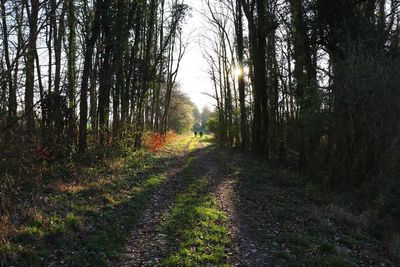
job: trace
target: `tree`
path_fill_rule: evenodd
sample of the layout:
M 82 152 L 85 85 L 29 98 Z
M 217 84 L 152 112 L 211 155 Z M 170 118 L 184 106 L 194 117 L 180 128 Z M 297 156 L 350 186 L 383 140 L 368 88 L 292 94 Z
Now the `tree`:
M 238 85 L 240 108 L 240 120 L 241 142 L 241 148 L 244 150 L 248 149 L 250 144 L 248 129 L 247 110 L 245 101 L 246 97 L 245 87 L 244 68 L 244 47 L 243 24 L 243 13 L 241 5 L 239 0 L 236 0 L 236 2 L 231 4 L 236 6 L 235 13 L 235 24 L 236 46 L 237 46 L 236 50 L 238 61 L 238 78 Z
M 68 96 L 69 103 L 70 115 L 68 126 L 68 133 L 67 138 L 68 142 L 68 146 L 71 147 L 73 143 L 77 143 L 75 142 L 76 124 L 76 59 L 77 55 L 76 40 L 76 26 L 77 28 L 75 1 L 73 0 L 68 0 L 68 27 L 69 31 L 68 42 L 69 46 L 68 51 Z
M 6 17 L 6 0 L 1 0 L 0 4 L 2 20 L 3 45 L 4 49 L 5 67 L 7 68 L 2 72 L 6 74 L 5 75 L 4 81 L 8 81 L 7 85 L 3 87 L 5 92 L 8 86 L 8 115 L 7 120 L 9 126 L 16 119 L 17 113 L 17 107 L 16 88 L 13 84 L 12 71 L 9 46 L 9 39 L 8 35 L 9 35 L 8 27 Z M 6 95 L 4 92 L 4 96 Z
M 201 126 L 204 132 L 206 128 L 206 124 L 208 119 L 212 114 L 212 112 L 208 106 L 204 106 L 201 112 Z
M 134 134 L 136 138 L 136 145 L 140 146 L 142 133 L 148 129 L 165 133 L 168 127 L 168 116 L 178 71 L 187 46 L 186 42 L 182 37 L 182 24 L 190 9 L 181 0 L 121 1 L 77 1 L 73 0 L 63 1 L 50 0 L 46 1 L 33 0 L 13 1 L 1 0 L 0 5 L 2 42 L 0 62 L 1 66 L 0 116 L 1 130 L 17 126 L 21 121 L 25 122 L 26 133 L 36 142 L 41 142 L 61 156 L 75 152 L 78 144 L 78 152 L 83 154 L 89 146 L 108 145 L 111 129 L 115 143 L 124 136 Z M 18 136 L 13 136 L 12 131 L 8 131 L 10 140 L 15 140 Z M 40 137 L 35 130 L 40 125 L 41 133 Z M 40 123 L 35 117 L 40 114 Z M 94 138 L 87 138 L 92 133 Z M 88 104 L 90 96 L 90 111 Z M 89 124 L 92 131 L 88 131 Z
M 266 52 L 267 46 L 266 41 L 266 37 L 271 30 L 274 29 L 275 25 L 271 25 L 270 20 L 266 16 L 266 3 L 262 0 L 251 0 L 253 1 L 240 0 L 245 15 L 247 19 L 250 45 L 250 56 L 252 60 L 253 76 L 253 92 L 254 96 L 253 113 L 253 149 L 257 155 L 264 155 L 268 156 L 269 150 L 269 144 L 268 144 L 270 121 L 268 107 L 268 100 L 266 66 Z
M 95 7 L 94 12 L 95 12 L 94 19 L 92 24 L 90 36 L 86 37 L 86 49 L 84 55 L 84 63 L 82 77 L 81 81 L 80 106 L 80 115 L 79 138 L 79 152 L 85 152 L 87 145 L 87 121 L 88 111 L 87 98 L 89 83 L 89 77 L 92 66 L 92 64 L 94 49 L 97 39 L 100 33 L 100 12 L 103 8 L 103 0 L 98 0 Z
M 303 173 L 322 169 L 330 172 L 332 187 L 353 188 L 363 184 L 384 169 L 386 164 L 377 156 L 393 151 L 393 142 L 393 134 L 397 128 L 393 115 L 398 113 L 398 105 L 392 102 L 396 91 L 393 84 L 387 84 L 383 78 L 396 81 L 394 71 L 398 58 L 399 34 L 398 3 L 394 1 L 303 1 L 293 0 L 287 1 L 229 0 L 214 2 L 205 0 L 208 22 L 216 37 L 205 42 L 205 57 L 210 66 L 209 73 L 213 83 L 218 114 L 218 136 L 221 144 L 232 145 L 232 137 L 243 148 L 248 144 L 258 156 L 277 158 L 281 162 L 287 161 L 287 152 L 296 157 L 296 167 Z M 227 70 L 237 65 L 237 79 L 227 80 L 230 75 Z M 247 19 L 247 29 L 243 28 L 241 11 Z M 230 52 L 229 45 L 234 39 L 235 53 Z M 390 111 L 383 106 L 376 103 L 390 103 Z M 252 130 L 246 141 L 247 128 Z M 236 135 L 235 127 L 240 129 L 240 135 Z M 248 73 L 242 69 L 249 65 Z M 385 124 L 384 128 L 375 126 Z
M 304 16 L 305 12 L 302 1 L 296 0 L 290 0 L 290 6 L 293 28 L 293 57 L 295 62 L 295 66 L 293 75 L 296 83 L 296 97 L 299 104 L 299 128 L 298 126 L 300 144 L 299 149 L 300 153 L 299 166 L 300 170 L 305 170 L 307 165 L 306 161 L 308 156 L 307 150 L 310 150 L 313 145 L 314 147 L 316 143 L 306 142 L 313 139 L 309 136 L 313 133 L 308 129 L 306 120 L 311 118 L 311 114 L 319 107 L 315 105 L 317 95 L 316 94 L 316 66 L 313 65 L 312 60 L 312 55 L 309 38 L 307 32 L 308 25 L 307 27 Z
M 219 122 L 218 120 L 218 116 L 215 112 L 211 114 L 211 115 L 208 119 L 206 123 L 206 130 L 217 135 L 219 126 L 218 127 Z M 218 136 L 217 137 L 218 139 Z
M 179 91 L 180 90 L 175 89 L 171 97 L 171 107 L 169 110 L 168 119 L 169 117 L 168 124 L 168 129 L 171 129 L 180 134 L 184 134 L 192 130 L 192 126 L 194 125 L 195 121 L 194 113 L 195 107 L 194 105 L 186 95 Z
M 29 19 L 29 33 L 27 50 L 26 55 L 26 71 L 25 94 L 25 102 L 26 124 L 26 129 L 28 134 L 32 135 L 35 127 L 34 110 L 34 93 L 35 77 L 34 73 L 35 69 L 34 63 L 35 65 L 36 44 L 38 33 L 38 16 L 39 12 L 40 4 L 39 0 L 30 0 L 30 7 L 27 1 L 26 6 L 27 12 Z

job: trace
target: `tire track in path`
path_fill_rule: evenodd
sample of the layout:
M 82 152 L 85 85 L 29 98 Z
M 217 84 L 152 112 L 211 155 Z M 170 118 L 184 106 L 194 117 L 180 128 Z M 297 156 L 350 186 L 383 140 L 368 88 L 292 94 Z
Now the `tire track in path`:
M 152 197 L 149 202 L 138 224 L 134 226 L 125 248 L 125 251 L 118 266 L 156 266 L 160 265 L 167 255 L 171 253 L 171 249 L 168 245 L 167 236 L 160 231 L 160 227 L 171 210 L 171 206 L 176 196 L 180 193 L 185 192 L 186 189 L 180 175 L 187 166 L 190 157 L 193 161 L 194 171 L 193 175 L 197 177 L 206 176 L 209 183 L 208 191 L 214 195 L 218 201 L 219 208 L 226 214 L 229 231 L 229 237 L 230 243 L 226 248 L 226 264 L 230 266 L 271 266 L 270 257 L 265 248 L 250 237 L 247 227 L 239 218 L 236 208 L 235 184 L 238 178 L 230 175 L 225 162 L 216 156 L 215 147 L 210 147 L 207 142 L 190 141 L 188 145 L 184 154 L 168 172 L 166 180 Z
M 165 181 L 151 198 L 140 219 L 138 224 L 135 225 L 129 236 L 125 249 L 118 266 L 153 266 L 158 264 L 161 260 L 167 249 L 166 244 L 166 236 L 160 233 L 158 228 L 162 223 L 164 214 L 168 212 L 170 208 L 170 205 L 181 186 L 178 176 L 184 167 L 188 158 L 192 153 L 189 151 L 193 141 L 192 139 L 186 146 L 184 154 L 180 157 L 171 169 L 167 172 Z M 192 154 L 196 154 L 195 150 Z

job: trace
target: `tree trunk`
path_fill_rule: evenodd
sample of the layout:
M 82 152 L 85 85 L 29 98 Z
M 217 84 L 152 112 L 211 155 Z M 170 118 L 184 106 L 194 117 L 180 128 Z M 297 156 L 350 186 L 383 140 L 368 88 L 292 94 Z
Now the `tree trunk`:
M 76 143 L 75 132 L 76 134 L 76 71 L 76 23 L 75 4 L 74 0 L 68 0 L 68 23 L 69 33 L 68 61 L 68 92 L 69 108 L 70 116 L 69 120 L 68 127 L 67 141 L 68 147 L 72 148 L 73 144 Z
M 241 142 L 241 150 L 247 150 L 249 146 L 248 128 L 247 117 L 246 105 L 245 100 L 246 97 L 245 92 L 244 67 L 244 54 L 243 31 L 243 21 L 242 8 L 238 0 L 236 2 L 236 16 L 235 20 L 236 36 L 237 47 L 238 67 L 240 69 L 240 73 L 238 76 L 238 88 L 239 94 L 240 112 L 240 116 Z
M 107 142 L 108 132 L 108 128 L 110 108 L 110 91 L 111 89 L 113 76 L 112 75 L 112 64 L 113 36 L 111 32 L 111 28 L 110 3 L 105 1 L 103 6 L 102 13 L 102 18 L 101 27 L 103 31 L 104 52 L 102 56 L 102 66 L 100 72 L 99 95 L 98 112 L 99 116 L 100 138 L 100 146 L 105 146 Z
M 6 0 L 1 0 L 1 10 L 2 22 L 3 40 L 4 58 L 5 56 L 6 69 L 4 70 L 5 74 L 5 80 L 7 80 L 7 84 L 6 89 L 8 85 L 8 112 L 7 121 L 8 129 L 11 125 L 15 120 L 17 115 L 17 106 L 16 89 L 13 85 L 12 72 L 10 57 L 9 45 L 8 34 L 8 30 L 6 17 L 6 13 L 5 4 Z M 3 95 L 6 96 L 6 94 Z
M 31 0 L 31 8 L 30 13 L 28 5 L 27 6 L 29 17 L 29 34 L 27 50 L 26 55 L 26 70 L 25 93 L 25 102 L 26 124 L 26 128 L 28 135 L 32 135 L 35 127 L 34 108 L 34 89 L 35 77 L 34 72 L 35 68 L 34 63 L 35 65 L 36 44 L 38 32 L 38 16 L 40 4 L 39 0 Z
M 100 33 L 100 23 L 101 13 L 103 6 L 103 0 L 99 0 L 96 2 L 94 20 L 91 29 L 90 37 L 87 38 L 86 43 L 86 48 L 84 54 L 84 63 L 82 76 L 81 83 L 80 106 L 80 113 L 79 136 L 79 151 L 84 152 L 87 147 L 87 121 L 88 109 L 87 102 L 88 86 L 89 76 L 91 71 L 94 48 L 97 39 Z

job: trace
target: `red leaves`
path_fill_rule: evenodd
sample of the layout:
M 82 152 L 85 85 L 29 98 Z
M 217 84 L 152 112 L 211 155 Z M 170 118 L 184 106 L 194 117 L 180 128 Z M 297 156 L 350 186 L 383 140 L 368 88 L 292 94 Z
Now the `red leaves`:
M 167 144 L 176 136 L 175 132 L 171 131 L 169 131 L 165 134 L 161 133 L 147 132 L 144 136 L 143 142 L 145 147 L 152 152 L 155 152 L 161 149 Z

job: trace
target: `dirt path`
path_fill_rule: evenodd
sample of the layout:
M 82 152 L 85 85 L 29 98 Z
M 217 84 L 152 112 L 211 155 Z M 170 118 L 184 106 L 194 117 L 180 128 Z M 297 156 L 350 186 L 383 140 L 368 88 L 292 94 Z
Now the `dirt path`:
M 239 219 L 237 207 L 235 200 L 237 198 L 235 190 L 235 186 L 239 178 L 233 175 L 231 175 L 224 161 L 219 158 L 212 150 L 206 157 L 202 158 L 203 162 L 201 164 L 209 169 L 209 179 L 211 182 L 213 193 L 217 198 L 220 209 L 226 214 L 228 221 L 229 234 L 230 244 L 227 248 L 227 264 L 231 266 L 247 266 L 262 267 L 273 266 L 271 260 L 271 256 L 266 247 L 255 239 L 250 235 L 249 226 Z
M 195 141 L 196 149 L 191 153 L 187 152 L 168 173 L 166 181 L 150 200 L 139 222 L 131 232 L 122 259 L 118 265 L 121 266 L 155 266 L 160 264 L 169 250 L 167 236 L 160 231 L 160 227 L 164 219 L 170 212 L 172 201 L 177 194 L 185 190 L 179 177 L 189 156 L 195 159 L 196 173 L 201 173 L 205 175 L 210 184 L 208 188 L 211 192 L 218 200 L 220 208 L 227 216 L 227 220 L 229 225 L 229 237 L 230 243 L 226 249 L 227 258 L 226 263 L 232 266 L 269 266 L 269 257 L 264 248 L 247 234 L 247 229 L 245 225 L 241 225 L 237 213 L 233 199 L 235 198 L 233 187 L 235 180 L 227 175 L 227 171 L 223 164 L 213 154 L 213 152 L 207 149 L 207 144 Z
M 207 154 L 204 143 L 194 140 L 187 144 L 186 151 L 173 167 L 168 171 L 166 181 L 152 197 L 149 202 L 139 222 L 131 232 L 125 250 L 125 252 L 118 266 L 156 266 L 160 264 L 170 249 L 168 246 L 167 236 L 163 234 L 160 228 L 164 221 L 166 216 L 170 213 L 172 203 L 177 194 L 185 190 L 183 183 L 179 176 L 186 167 L 187 163 L 189 157 L 195 159 L 197 166 L 207 166 L 212 167 L 208 170 L 214 169 Z M 191 146 L 195 146 L 194 150 L 190 150 Z M 204 168 L 202 171 L 207 171 Z
M 216 156 L 220 162 L 219 166 L 227 165 L 228 174 L 219 185 L 217 192 L 222 207 L 228 215 L 231 234 L 235 253 L 230 257 L 237 260 L 234 265 L 243 266 L 394 266 L 391 262 L 381 243 L 374 237 L 363 218 L 353 214 L 348 211 L 329 202 L 329 198 L 323 198 L 324 192 L 320 189 L 312 192 L 299 177 L 284 170 L 273 169 L 266 163 L 233 151 L 219 149 Z
M 345 222 L 335 222 L 336 215 L 294 191 L 290 188 L 275 185 L 272 181 L 284 174 L 280 172 L 274 173 L 266 166 L 238 154 L 235 156 L 207 143 L 196 140 L 189 146 L 195 149 L 184 154 L 168 172 L 166 181 L 150 200 L 142 217 L 130 234 L 124 255 L 118 266 L 217 266 L 226 264 L 230 266 L 290 266 L 299 262 L 299 266 L 392 266 L 378 247 L 378 243 L 360 228 L 345 227 Z M 227 229 L 209 239 L 213 225 Z M 215 218 L 202 220 L 197 212 L 205 207 L 205 217 L 211 212 Z M 215 199 L 216 204 L 204 205 L 203 200 L 210 196 Z M 176 228 L 172 233 L 162 229 L 166 224 Z M 222 214 L 223 219 L 215 214 Z
M 267 248 L 251 237 L 249 229 L 249 225 L 244 224 L 240 221 L 236 207 L 234 202 L 236 198 L 234 188 L 237 182 L 237 178 L 226 178 L 219 185 L 216 192 L 219 199 L 221 208 L 227 213 L 232 245 L 232 254 L 228 255 L 228 264 L 236 266 L 273 266 L 271 260 L 271 256 Z
M 161 261 L 166 249 L 166 236 L 159 233 L 158 228 L 162 222 L 164 214 L 168 212 L 171 202 L 180 186 L 178 175 L 182 170 L 189 155 L 189 149 L 191 142 L 186 145 L 186 148 L 184 154 L 168 172 L 166 175 L 166 181 L 152 197 L 147 205 L 139 222 L 131 232 L 127 244 L 125 248 L 125 252 L 118 266 L 152 266 L 156 265 Z

